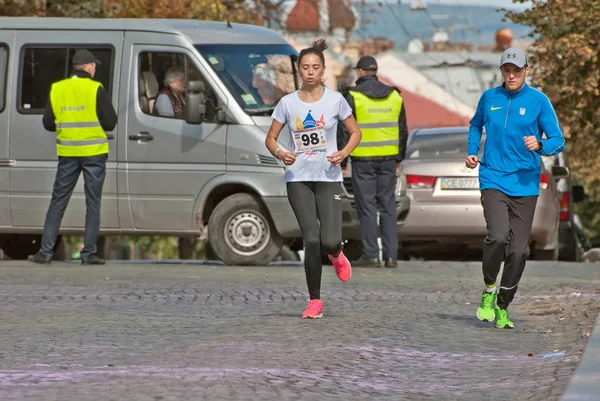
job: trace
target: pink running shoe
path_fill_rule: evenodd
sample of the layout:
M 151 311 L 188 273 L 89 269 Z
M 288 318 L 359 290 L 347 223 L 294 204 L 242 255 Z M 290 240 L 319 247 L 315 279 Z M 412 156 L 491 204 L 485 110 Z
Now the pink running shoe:
M 351 278 L 352 272 L 351 264 L 343 252 L 340 252 L 337 259 L 334 259 L 330 254 L 328 256 L 334 267 L 337 275 L 340 280 L 344 282 L 348 281 Z
M 307 306 L 305 310 L 302 314 L 302 318 L 305 319 L 305 318 L 309 318 L 313 319 L 322 318 L 322 315 L 323 305 L 321 301 L 317 299 L 314 299 L 309 301 Z

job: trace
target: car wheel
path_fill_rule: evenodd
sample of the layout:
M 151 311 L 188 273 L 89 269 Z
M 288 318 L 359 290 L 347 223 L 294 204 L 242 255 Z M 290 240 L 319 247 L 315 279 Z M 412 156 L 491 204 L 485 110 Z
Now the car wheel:
M 216 206 L 209 219 L 208 228 L 210 244 L 218 258 L 228 265 L 265 265 L 276 257 L 284 242 L 275 229 L 265 208 L 251 194 L 239 193 L 227 197 Z
M 397 259 L 399 260 L 406 261 L 410 261 L 411 257 L 411 253 L 408 250 L 408 246 L 404 243 L 400 243 L 399 242 Z
M 580 258 L 581 252 L 576 247 L 574 250 L 572 246 L 570 249 L 565 249 L 561 252 L 559 252 L 559 260 L 561 261 L 576 262 L 580 260 Z
M 574 229 L 571 227 L 567 228 L 559 230 L 559 240 L 560 244 L 559 255 L 559 261 L 572 261 L 576 262 L 581 260 L 581 256 L 582 254 L 581 249 L 582 247 Z
M 9 234 L 0 236 L 0 247 L 6 256 L 13 260 L 26 260 L 28 256 L 36 253 L 40 250 L 42 235 L 40 234 Z M 54 250 L 53 260 L 65 260 L 65 255 L 64 248 L 62 245 L 62 236 L 58 235 Z

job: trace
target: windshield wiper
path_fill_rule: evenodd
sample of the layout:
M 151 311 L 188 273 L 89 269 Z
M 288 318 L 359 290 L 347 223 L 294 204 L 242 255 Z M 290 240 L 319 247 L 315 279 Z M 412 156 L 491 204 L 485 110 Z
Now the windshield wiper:
M 258 116 L 270 116 L 273 112 L 275 108 L 275 106 L 267 106 L 259 108 L 246 109 L 246 111 L 249 115 Z

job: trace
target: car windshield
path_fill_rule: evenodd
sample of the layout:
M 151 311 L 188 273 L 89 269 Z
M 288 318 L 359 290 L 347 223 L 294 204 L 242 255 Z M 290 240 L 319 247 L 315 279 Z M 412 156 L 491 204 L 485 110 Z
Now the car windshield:
M 289 45 L 197 45 L 196 47 L 225 85 L 241 107 L 250 115 L 271 115 L 278 102 L 283 96 L 296 90 L 298 86 L 295 63 L 297 59 L 297 51 Z
M 406 155 L 408 159 L 461 159 L 466 158 L 468 151 L 468 132 L 457 132 L 429 133 L 416 131 L 408 142 Z M 482 135 L 480 150 L 483 150 L 485 135 Z

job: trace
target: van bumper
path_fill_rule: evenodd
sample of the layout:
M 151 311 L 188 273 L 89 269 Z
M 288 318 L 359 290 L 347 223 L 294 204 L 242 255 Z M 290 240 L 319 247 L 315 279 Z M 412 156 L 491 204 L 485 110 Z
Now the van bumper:
M 287 197 L 265 197 L 263 199 L 268 210 L 276 230 L 283 238 L 301 238 L 302 234 L 295 215 Z M 361 229 L 354 199 L 347 197 L 342 197 L 342 235 L 345 240 L 362 240 Z M 410 200 L 408 196 L 401 196 L 396 198 L 396 218 L 398 230 L 404 226 L 410 209 Z

